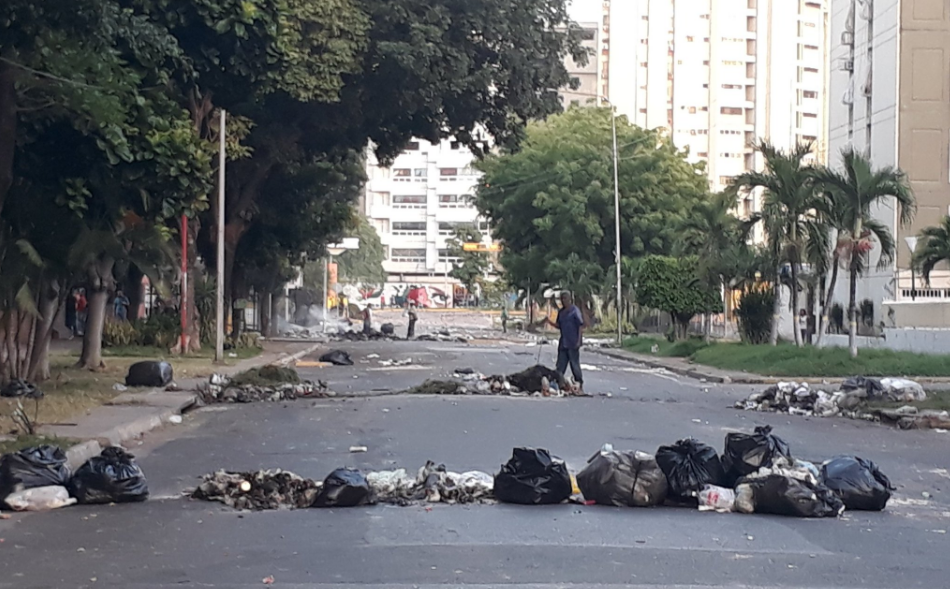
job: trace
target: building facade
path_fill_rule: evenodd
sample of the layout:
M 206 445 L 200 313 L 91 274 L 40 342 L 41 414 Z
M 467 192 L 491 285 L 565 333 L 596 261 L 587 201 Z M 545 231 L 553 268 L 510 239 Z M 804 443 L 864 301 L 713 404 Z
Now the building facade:
M 490 243 L 488 224 L 479 217 L 472 198 L 480 175 L 472 166 L 475 158 L 471 151 L 457 141 L 446 140 L 436 143 L 415 139 L 390 167 L 381 166 L 370 149 L 367 153 L 367 180 L 363 202 L 364 213 L 379 235 L 385 250 L 384 266 L 390 285 L 402 287 L 411 285 L 430 286 L 446 291 L 458 282 L 448 275 L 455 260 L 448 255 L 446 243 L 459 225 L 474 225 L 483 233 L 485 243 Z
M 897 255 L 894 262 L 879 269 L 880 248 L 870 251 L 869 270 L 857 283 L 857 301 L 870 300 L 874 307 L 874 324 L 892 328 L 950 328 L 950 271 L 939 265 L 926 286 L 916 279 L 917 293 L 912 296 L 911 251 L 904 238 L 916 236 L 922 228 L 938 224 L 950 211 L 950 21 L 950 3 L 944 0 L 831 0 L 831 27 L 830 164 L 838 162 L 837 153 L 848 145 L 869 155 L 875 167 L 897 166 L 906 172 L 917 199 L 917 214 L 911 226 L 900 226 L 893 203 L 884 203 L 873 214 L 890 228 L 896 239 Z M 845 285 L 836 292 L 836 300 L 846 306 L 849 294 Z
M 691 160 L 706 162 L 711 190 L 722 190 L 735 175 L 763 166 L 751 144 L 762 137 L 783 149 L 805 141 L 814 144 L 816 158 L 824 159 L 827 147 L 824 99 L 827 81 L 827 8 L 823 0 L 614 0 L 605 2 L 601 44 L 608 98 L 619 112 L 641 127 L 667 129 L 677 146 L 689 149 Z M 740 204 L 740 212 L 752 213 L 757 207 L 752 198 Z
M 588 51 L 588 59 L 586 65 L 580 65 L 569 56 L 565 59 L 565 66 L 570 76 L 578 81 L 578 88 L 574 89 L 566 88 L 560 92 L 562 102 L 566 107 L 572 104 L 585 105 L 591 103 L 597 103 L 597 97 L 607 96 L 606 88 L 603 82 L 604 69 L 602 59 L 602 24 L 597 22 L 579 22 L 582 46 Z

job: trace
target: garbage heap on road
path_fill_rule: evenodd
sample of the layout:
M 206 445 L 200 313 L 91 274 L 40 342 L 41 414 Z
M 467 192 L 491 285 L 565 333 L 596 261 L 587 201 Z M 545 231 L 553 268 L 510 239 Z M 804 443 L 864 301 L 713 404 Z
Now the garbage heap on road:
M 540 448 L 517 448 L 495 476 L 479 471 L 453 472 L 430 461 L 414 474 L 402 469 L 363 473 L 351 468 L 336 469 L 321 483 L 280 471 L 261 471 L 257 473 L 217 473 L 206 476 L 190 497 L 220 502 L 240 509 L 263 509 L 313 507 L 351 507 L 384 503 L 406 506 L 424 503 L 507 503 L 525 505 L 546 505 L 566 502 L 623 507 L 691 506 L 702 511 L 753 513 L 815 518 L 840 516 L 845 510 L 884 510 L 895 487 L 873 462 L 854 456 L 837 456 L 819 465 L 795 458 L 788 444 L 767 427 L 756 427 L 753 433 L 728 433 L 721 457 L 712 447 L 690 437 L 658 448 L 655 455 L 632 451 L 617 451 L 606 443 L 574 477 L 565 461 Z
M 557 371 L 539 364 L 513 374 L 487 376 L 468 368 L 456 368 L 452 376 L 452 380 L 441 380 L 431 379 L 406 391 L 405 394 L 456 395 L 489 395 L 559 397 L 569 393 L 575 395 L 573 388 Z
M 306 398 L 326 398 L 335 396 L 334 392 L 330 390 L 326 382 L 320 380 L 316 382 L 300 380 L 295 369 L 271 366 L 265 366 L 241 373 L 232 378 L 219 374 L 213 374 L 206 383 L 202 383 L 198 390 L 200 398 L 205 404 L 225 403 L 278 402 Z
M 147 499 L 149 493 L 146 478 L 133 456 L 120 447 L 110 447 L 103 450 L 99 456 L 91 458 L 73 474 L 66 464 L 66 455 L 58 446 L 44 445 L 26 449 L 0 457 L 0 504 L 16 511 L 42 511 L 76 504 L 100 504 L 138 502 Z
M 927 397 L 923 387 L 915 381 L 899 378 L 887 378 L 879 379 L 863 377 L 849 378 L 841 384 L 837 391 L 827 392 L 820 386 L 811 386 L 807 383 L 781 382 L 752 394 L 746 399 L 736 403 L 736 408 L 747 410 L 785 413 L 804 416 L 834 417 L 839 416 L 894 424 L 903 429 L 950 428 L 950 415 L 947 411 L 922 410 L 910 405 L 892 409 L 869 407 L 870 403 L 907 403 L 924 401 Z

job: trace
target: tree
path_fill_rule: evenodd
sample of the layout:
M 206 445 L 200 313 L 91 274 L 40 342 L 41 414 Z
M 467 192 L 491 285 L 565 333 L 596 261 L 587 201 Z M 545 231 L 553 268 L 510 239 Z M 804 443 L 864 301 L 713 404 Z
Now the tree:
M 522 286 L 561 282 L 552 263 L 571 259 L 594 266 L 601 277 L 615 264 L 615 228 L 611 110 L 595 108 L 573 108 L 564 113 L 527 126 L 525 142 L 518 151 L 489 156 L 477 166 L 485 173 L 478 187 L 476 203 L 481 212 L 492 221 L 493 236 L 504 244 L 500 259 L 511 284 Z M 693 209 L 707 197 L 707 181 L 700 165 L 692 165 L 665 135 L 630 125 L 624 117 L 617 117 L 617 130 L 620 155 L 619 180 L 621 227 L 621 251 L 625 257 L 636 258 L 651 254 L 670 255 L 680 237 L 678 230 Z
M 712 288 L 700 279 L 698 259 L 694 256 L 677 258 L 662 256 L 648 256 L 640 262 L 636 290 L 638 303 L 644 306 L 664 311 L 670 314 L 675 322 L 677 338 L 685 338 L 690 320 L 697 314 L 710 312 L 721 307 L 721 301 L 718 288 Z
M 763 225 L 769 249 L 780 266 L 788 264 L 790 268 L 790 290 L 793 315 L 797 317 L 799 294 L 799 275 L 807 249 L 826 250 L 827 230 L 817 212 L 821 206 L 821 197 L 815 186 L 811 167 L 804 162 L 812 148 L 810 144 L 800 144 L 788 151 L 781 150 L 766 141 L 761 141 L 755 148 L 764 155 L 766 169 L 762 172 L 749 171 L 733 178 L 730 193 L 735 194 L 742 190 L 751 191 L 761 188 L 764 192 L 762 210 L 756 217 Z M 781 305 L 781 268 L 776 267 L 773 279 L 775 293 L 773 325 L 770 343 L 776 345 L 778 338 L 778 328 Z M 802 346 L 800 329 L 793 329 L 796 345 Z
M 942 262 L 950 261 L 950 216 L 945 216 L 939 225 L 925 228 L 920 233 L 921 242 L 917 247 L 912 260 L 913 267 L 922 273 L 925 281 L 929 283 L 930 275 L 936 265 Z
M 892 167 L 873 168 L 869 159 L 850 147 L 842 151 L 842 170 L 836 170 L 824 167 L 816 171 L 815 178 L 821 188 L 838 199 L 843 212 L 838 220 L 838 249 L 842 250 L 849 272 L 849 347 L 851 356 L 856 357 L 858 353 L 856 340 L 857 330 L 857 315 L 856 292 L 857 278 L 866 270 L 867 264 L 865 257 L 873 247 L 873 239 L 877 240 L 880 247 L 879 268 L 886 268 L 893 260 L 896 251 L 893 237 L 888 227 L 872 216 L 872 208 L 892 199 L 897 205 L 899 222 L 903 225 L 910 223 L 916 211 L 916 201 L 906 175 L 900 170 Z
M 449 274 L 460 281 L 469 293 L 474 292 L 475 286 L 484 276 L 488 269 L 489 263 L 488 256 L 486 252 L 465 251 L 463 247 L 464 243 L 482 243 L 483 236 L 474 225 L 466 224 L 456 227 L 451 238 L 445 242 L 449 257 L 459 260 L 453 263 L 452 269 Z M 448 292 L 446 296 L 452 296 Z
M 354 210 L 352 225 L 356 225 L 348 231 L 346 235 L 360 239 L 358 249 L 345 251 L 335 258 L 341 280 L 352 283 L 360 283 L 365 288 L 375 288 L 385 283 L 387 276 L 382 264 L 385 258 L 385 251 L 376 229 L 367 221 L 366 217 Z

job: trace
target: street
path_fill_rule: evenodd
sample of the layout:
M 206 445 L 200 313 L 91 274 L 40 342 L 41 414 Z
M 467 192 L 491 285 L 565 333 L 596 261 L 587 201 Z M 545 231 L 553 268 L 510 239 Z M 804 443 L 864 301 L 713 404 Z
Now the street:
M 17 516 L 0 524 L 0 588 L 127 587 L 138 589 L 181 587 L 258 588 L 269 575 L 278 587 L 502 587 L 516 584 L 524 589 L 558 587 L 945 587 L 950 523 L 948 434 L 929 431 L 899 431 L 863 422 L 744 412 L 730 407 L 751 390 L 748 386 L 707 384 L 584 351 L 585 387 L 595 397 L 575 399 L 488 397 L 409 397 L 396 392 L 465 366 L 486 374 L 512 373 L 537 362 L 539 348 L 521 343 L 354 342 L 329 345 L 304 360 L 314 360 L 327 348 L 349 350 L 356 365 L 300 368 L 302 378 L 326 380 L 343 398 L 201 408 L 132 448 L 148 477 L 153 498 L 144 504 L 69 507 L 55 512 Z M 756 515 L 703 513 L 687 508 L 624 509 L 570 504 L 545 507 L 503 505 L 390 507 L 238 513 L 219 504 L 194 501 L 181 497 L 205 472 L 282 468 L 318 480 L 340 465 L 376 470 L 403 467 L 413 472 L 429 458 L 456 471 L 480 469 L 494 474 L 516 446 L 545 446 L 578 472 L 603 443 L 653 453 L 657 447 L 691 435 L 721 450 L 725 433 L 770 423 L 797 457 L 818 462 L 838 454 L 857 454 L 875 461 L 899 488 L 882 513 L 847 512 L 843 519 L 806 520 Z M 409 366 L 382 367 L 377 360 L 412 358 Z M 553 366 L 555 346 L 542 346 L 541 362 Z M 367 453 L 350 454 L 354 445 L 368 446 Z

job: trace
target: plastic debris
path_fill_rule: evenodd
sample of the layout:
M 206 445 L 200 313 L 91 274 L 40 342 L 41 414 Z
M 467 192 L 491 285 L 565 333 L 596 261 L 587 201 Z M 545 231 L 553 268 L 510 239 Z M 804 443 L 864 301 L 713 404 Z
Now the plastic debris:
M 668 480 L 670 496 L 681 500 L 695 500 L 696 495 L 706 485 L 722 485 L 725 477 L 719 456 L 714 448 L 690 438 L 678 441 L 673 446 L 661 446 L 656 452 L 656 460 Z
M 306 398 L 326 398 L 335 396 L 334 392 L 330 390 L 326 382 L 322 381 L 313 382 L 307 381 L 292 383 L 281 383 L 269 385 L 259 385 L 249 384 L 241 385 L 233 384 L 225 375 L 215 374 L 210 377 L 208 382 L 201 385 L 198 391 L 203 402 L 208 404 L 222 403 L 278 402 Z
M 368 451 L 368 448 L 365 446 L 352 446 L 348 449 L 350 453 L 364 453 Z
M 604 448 L 590 459 L 586 467 L 577 476 L 578 486 L 585 499 L 590 500 L 602 505 L 645 507 L 660 505 L 665 501 L 667 493 L 667 479 L 652 455 L 641 452 L 615 452 L 610 444 L 605 444 Z
M 885 508 L 894 487 L 886 475 L 871 461 L 859 457 L 847 456 L 840 456 L 823 463 L 821 471 L 821 481 L 841 499 L 847 509 L 856 510 L 880 511 Z
M 11 454 L 7 454 L 0 458 L 0 500 L 4 499 L 12 493 L 33 488 L 49 486 L 64 486 L 69 482 L 70 472 L 67 466 L 65 453 L 58 447 L 47 445 L 32 447 Z
M 312 507 L 353 507 L 374 504 L 375 500 L 372 490 L 367 481 L 366 477 L 358 470 L 346 468 L 341 468 L 333 471 L 324 481 L 322 488 L 313 503 Z
M 839 498 L 829 489 L 821 485 L 785 476 L 772 474 L 762 478 L 755 478 L 739 484 L 736 488 L 736 509 L 744 513 L 757 513 L 810 518 L 815 517 L 836 517 L 844 511 L 845 507 Z
M 552 456 L 546 449 L 522 448 L 515 448 L 509 461 L 503 465 L 498 475 L 494 477 L 494 495 L 501 502 L 521 504 L 556 504 L 568 499 L 572 493 L 572 485 L 570 475 L 563 460 Z
M 148 498 L 149 492 L 146 479 L 144 474 L 132 455 L 118 447 L 110 447 L 103 450 L 100 456 L 91 458 L 78 469 L 68 484 L 69 494 L 82 504 L 99 504 L 137 502 L 144 501 Z
M 348 352 L 341 350 L 332 350 L 325 353 L 319 357 L 319 362 L 326 362 L 340 366 L 350 366 L 354 364 Z
M 36 487 L 15 492 L 6 497 L 5 502 L 10 508 L 16 511 L 43 511 L 55 509 L 75 504 L 77 499 L 70 497 L 67 489 L 62 486 L 44 486 Z
M 305 479 L 291 472 L 276 469 L 253 472 L 234 472 L 220 471 L 203 477 L 203 482 L 189 495 L 195 499 L 220 502 L 238 510 L 266 510 L 282 508 L 306 508 L 312 505 L 323 485 L 310 479 Z
M 779 457 L 791 458 L 791 453 L 788 444 L 777 436 L 773 435 L 771 426 L 756 427 L 753 434 L 737 433 L 730 433 L 726 435 L 722 460 L 722 465 L 728 479 L 732 481 L 756 471 L 763 467 L 771 467 L 775 459 Z
M 173 367 L 168 362 L 162 361 L 143 361 L 130 365 L 125 381 L 125 385 L 131 387 L 163 387 L 169 384 L 173 379 Z
M 736 493 L 732 489 L 711 485 L 705 485 L 701 491 L 697 495 L 700 511 L 716 511 L 721 513 L 725 513 L 735 511 Z

